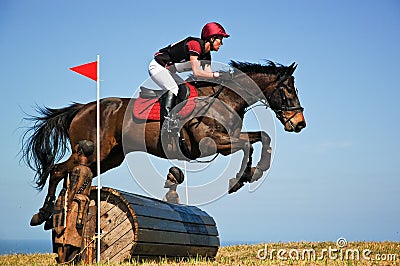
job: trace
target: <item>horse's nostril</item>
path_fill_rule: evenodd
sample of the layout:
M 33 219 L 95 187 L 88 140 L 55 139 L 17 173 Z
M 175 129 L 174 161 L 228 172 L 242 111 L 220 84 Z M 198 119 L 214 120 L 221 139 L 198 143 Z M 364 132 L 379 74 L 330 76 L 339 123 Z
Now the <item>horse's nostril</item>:
M 305 121 L 301 121 L 296 125 L 295 132 L 300 132 L 304 127 L 305 129 L 306 125 Z

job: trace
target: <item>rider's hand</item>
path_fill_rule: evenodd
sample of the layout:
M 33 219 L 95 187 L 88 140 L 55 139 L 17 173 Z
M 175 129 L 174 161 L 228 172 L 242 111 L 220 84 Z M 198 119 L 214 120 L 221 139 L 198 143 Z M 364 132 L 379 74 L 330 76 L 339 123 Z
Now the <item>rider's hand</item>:
M 223 80 L 228 81 L 233 79 L 233 75 L 229 72 L 218 72 L 219 74 L 219 79 Z

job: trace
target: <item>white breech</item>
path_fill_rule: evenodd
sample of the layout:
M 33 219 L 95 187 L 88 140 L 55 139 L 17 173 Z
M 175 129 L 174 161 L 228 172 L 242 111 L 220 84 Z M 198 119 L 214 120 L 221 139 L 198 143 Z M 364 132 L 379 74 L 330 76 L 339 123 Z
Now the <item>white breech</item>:
M 153 81 L 162 89 L 171 91 L 175 96 L 178 95 L 178 90 L 179 90 L 178 86 L 176 82 L 172 76 L 169 70 L 165 68 L 158 63 L 154 59 L 150 62 L 149 67 L 149 74 Z

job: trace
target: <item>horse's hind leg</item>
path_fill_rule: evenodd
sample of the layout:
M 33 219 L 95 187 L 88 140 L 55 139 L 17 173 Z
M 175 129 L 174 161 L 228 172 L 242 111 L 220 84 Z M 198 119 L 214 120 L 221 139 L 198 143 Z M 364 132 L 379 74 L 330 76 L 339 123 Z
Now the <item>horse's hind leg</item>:
M 74 166 L 74 161 L 72 155 L 68 160 L 63 163 L 54 165 L 50 175 L 49 182 L 48 192 L 43 205 L 39 210 L 40 211 L 32 216 L 30 223 L 31 226 L 36 226 L 41 224 L 50 218 L 53 213 L 54 206 L 56 197 L 55 195 L 57 187 L 60 181 L 67 177 L 68 173 Z

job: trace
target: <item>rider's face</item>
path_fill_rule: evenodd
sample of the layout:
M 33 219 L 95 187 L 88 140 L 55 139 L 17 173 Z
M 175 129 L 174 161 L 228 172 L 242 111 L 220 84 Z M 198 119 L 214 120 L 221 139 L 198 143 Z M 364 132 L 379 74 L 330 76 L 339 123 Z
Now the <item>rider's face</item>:
M 213 45 L 214 51 L 218 51 L 221 46 L 223 45 L 223 40 L 222 42 L 223 37 L 216 37 L 212 45 Z

